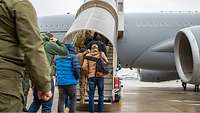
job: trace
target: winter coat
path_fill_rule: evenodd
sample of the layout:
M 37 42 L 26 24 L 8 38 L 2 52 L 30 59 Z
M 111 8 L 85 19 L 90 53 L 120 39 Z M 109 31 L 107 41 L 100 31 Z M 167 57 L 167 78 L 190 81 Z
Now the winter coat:
M 80 64 L 78 58 L 77 58 L 74 46 L 70 44 L 66 44 L 64 45 L 68 48 L 69 54 L 68 56 L 60 56 L 56 58 L 56 64 L 57 80 L 57 84 L 60 85 L 76 85 L 78 82 L 80 75 Z
M 47 37 L 43 37 L 44 44 L 44 48 L 46 53 L 49 64 L 51 67 L 51 73 L 50 75 L 52 79 L 55 72 L 54 73 L 54 68 L 55 70 L 54 58 L 55 55 L 60 55 L 64 56 L 68 55 L 68 51 L 64 44 L 63 44 L 58 40 L 55 42 L 50 42 Z
M 86 73 L 87 73 L 88 78 L 95 77 L 96 69 L 96 63 L 97 62 L 86 59 L 84 59 L 84 61 L 82 67 L 82 68 L 85 72 Z M 94 50 L 90 50 L 92 51 L 87 54 L 85 55 L 87 56 L 91 56 L 96 58 L 100 58 L 100 53 L 101 53 L 101 57 L 106 61 L 107 64 L 108 62 L 108 60 L 105 54 L 103 53 L 105 52 L 100 52 L 97 50 L 93 51 Z
M 0 3 L 0 60 L 0 77 L 1 75 L 0 84 L 0 93 L 9 95 L 14 96 L 20 101 L 22 97 L 21 82 L 21 78 L 23 75 L 26 64 L 29 67 L 31 80 L 34 81 L 35 85 L 38 90 L 45 92 L 50 90 L 50 80 L 49 73 L 50 75 L 50 70 L 42 42 L 42 40 L 39 34 L 39 31 L 36 12 L 33 6 L 29 0 L 1 0 Z M 0 105 L 2 109 L 2 102 Z M 6 102 L 5 103 L 9 102 L 9 100 Z

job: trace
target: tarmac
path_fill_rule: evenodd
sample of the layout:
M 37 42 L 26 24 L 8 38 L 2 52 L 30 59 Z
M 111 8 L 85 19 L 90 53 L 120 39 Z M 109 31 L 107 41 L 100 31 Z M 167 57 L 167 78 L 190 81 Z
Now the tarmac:
M 188 85 L 187 91 L 183 91 L 180 80 L 171 81 L 156 83 L 143 82 L 133 79 L 129 80 L 123 80 L 123 84 L 124 86 L 122 92 L 122 98 L 120 102 L 119 103 L 105 104 L 105 112 L 114 113 L 195 113 L 200 112 L 200 92 L 194 92 L 194 86 L 192 85 Z M 87 113 L 87 104 L 85 105 L 81 105 L 77 103 L 77 112 L 75 113 Z M 52 110 L 53 112 L 57 112 L 58 91 L 56 87 L 53 106 Z M 29 106 L 32 100 L 32 93 L 30 90 L 28 101 L 28 106 Z

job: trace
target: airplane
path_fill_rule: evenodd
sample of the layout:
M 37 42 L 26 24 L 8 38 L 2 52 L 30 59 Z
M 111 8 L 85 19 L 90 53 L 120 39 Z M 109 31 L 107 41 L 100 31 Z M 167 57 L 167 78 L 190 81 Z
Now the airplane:
M 50 32 L 55 34 L 61 40 L 72 39 L 81 31 L 88 30 L 97 32 L 102 35 L 109 40 L 113 47 L 113 70 L 115 72 L 117 59 L 119 59 L 122 67 L 133 67 L 138 69 L 140 75 L 140 79 L 146 81 L 150 81 L 171 80 L 180 78 L 184 83 L 196 84 L 200 84 L 200 57 L 199 53 L 200 35 L 200 26 L 198 26 L 200 23 L 200 12 L 196 11 L 190 11 L 186 12 L 182 11 L 173 12 L 167 12 L 163 11 L 155 13 L 123 13 L 123 8 L 119 8 L 122 4 L 121 0 L 86 0 L 84 4 L 79 8 L 76 15 L 71 14 L 51 16 L 39 17 L 39 27 L 42 32 Z

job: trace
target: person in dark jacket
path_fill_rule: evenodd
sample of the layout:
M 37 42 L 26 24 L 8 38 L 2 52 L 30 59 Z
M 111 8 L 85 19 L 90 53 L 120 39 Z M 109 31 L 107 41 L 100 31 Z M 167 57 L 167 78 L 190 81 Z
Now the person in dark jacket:
M 69 52 L 69 55 L 67 56 L 60 56 L 56 58 L 56 65 L 57 79 L 57 83 L 59 90 L 58 110 L 59 113 L 62 112 L 64 112 L 64 107 L 65 99 L 68 99 L 69 103 L 69 111 L 70 113 L 74 113 L 75 112 L 76 104 L 76 86 L 79 81 L 80 73 L 80 63 L 76 55 L 75 49 L 74 45 L 70 44 L 65 44 L 66 48 L 68 48 Z
M 93 37 L 95 37 L 91 34 L 93 34 L 92 31 L 86 31 L 85 34 L 84 38 L 85 36 L 84 45 L 85 46 L 87 46 L 92 40 L 93 42 Z

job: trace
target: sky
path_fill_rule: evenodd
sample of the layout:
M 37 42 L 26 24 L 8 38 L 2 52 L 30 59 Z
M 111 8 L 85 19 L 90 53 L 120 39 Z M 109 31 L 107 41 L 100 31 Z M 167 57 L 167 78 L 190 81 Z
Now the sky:
M 124 0 L 124 6 L 125 12 L 129 12 L 127 13 L 134 12 L 151 12 L 170 11 L 199 11 L 200 13 L 200 0 Z M 72 14 L 76 13 L 76 12 L 83 2 L 85 0 L 30 0 L 33 4 L 36 9 L 38 16 L 56 15 L 63 14 L 71 13 Z

